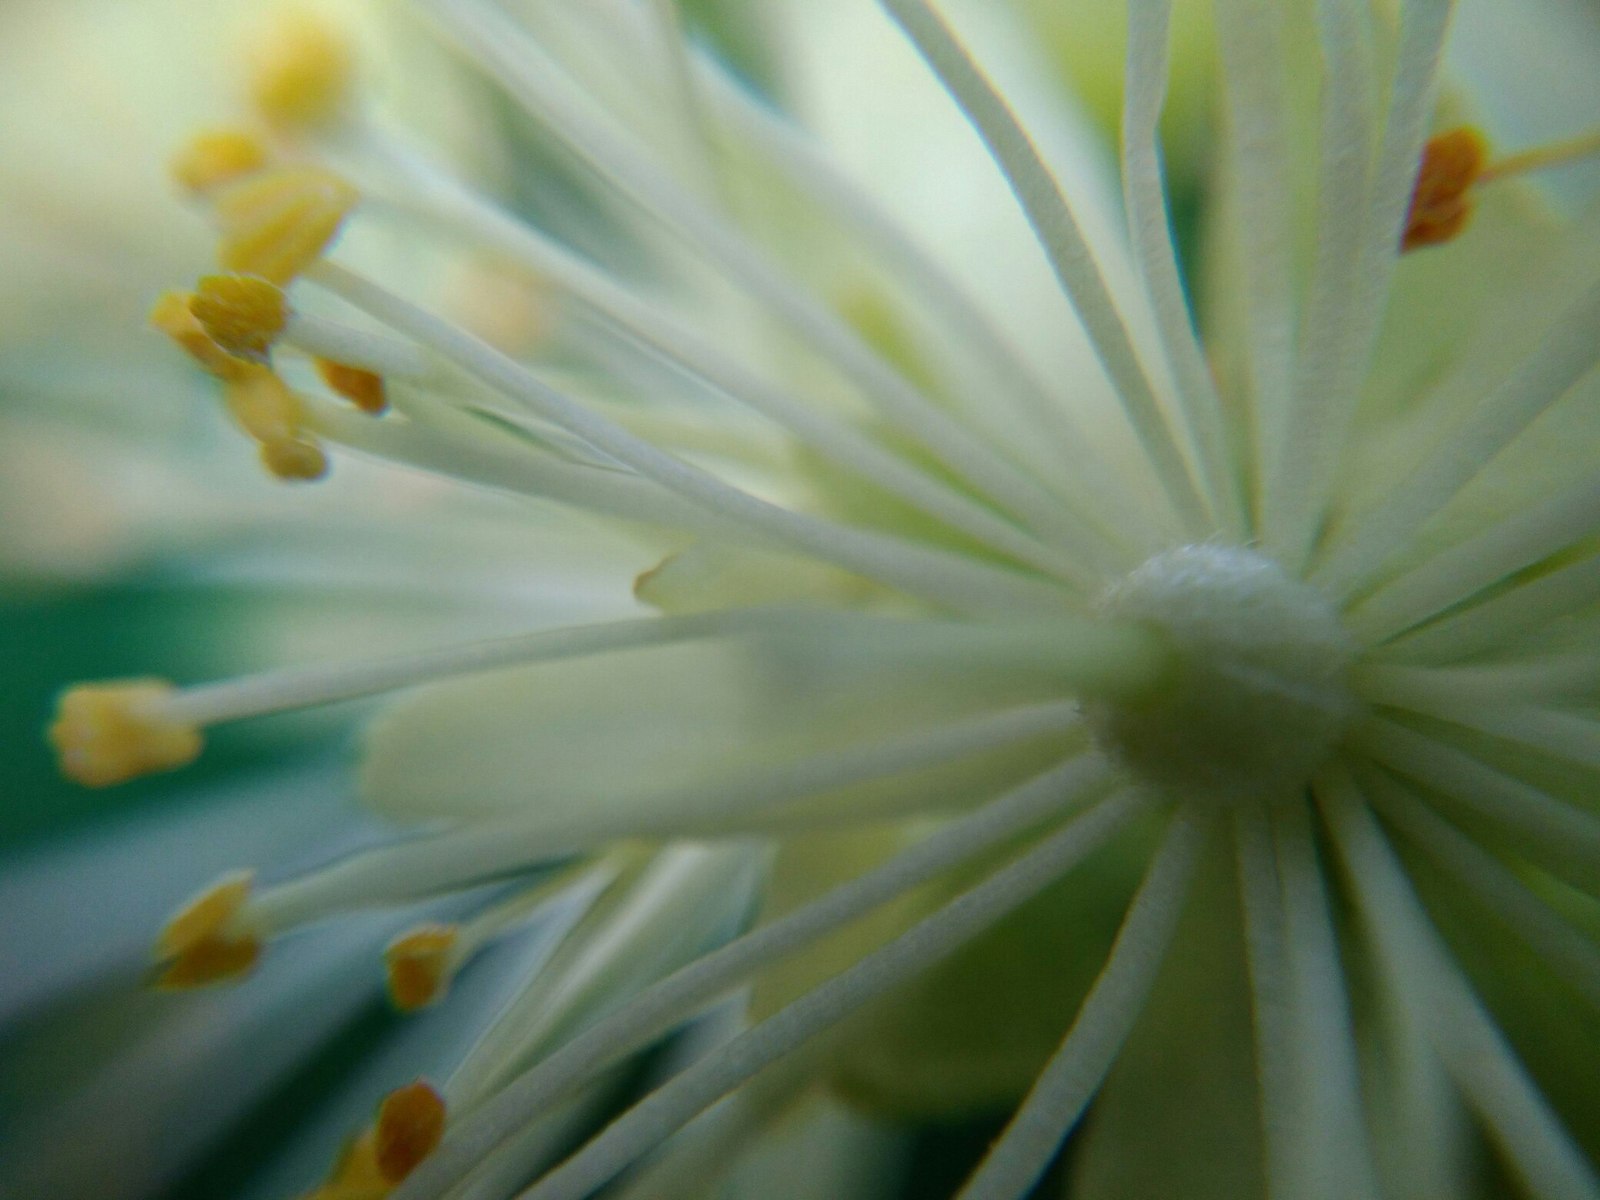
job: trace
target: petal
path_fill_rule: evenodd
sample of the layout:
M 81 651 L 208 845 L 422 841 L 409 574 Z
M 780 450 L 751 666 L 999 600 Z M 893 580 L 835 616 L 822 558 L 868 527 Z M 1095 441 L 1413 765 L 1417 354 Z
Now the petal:
M 626 834 L 630 814 L 652 815 L 650 829 L 659 832 L 674 803 L 692 804 L 695 792 L 749 778 L 753 792 L 810 755 L 863 746 L 1050 695 L 1048 683 L 954 678 L 937 688 L 908 664 L 849 661 L 842 645 L 826 658 L 802 648 L 733 641 L 671 646 L 517 669 L 426 689 L 392 707 L 372 728 L 367 743 L 361 790 L 369 803 L 386 816 L 406 821 L 497 815 L 517 818 L 519 831 L 610 813 Z M 935 779 L 918 778 L 925 798 L 959 803 L 971 797 L 960 790 L 994 774 L 992 756 L 980 755 L 987 773 L 975 780 L 945 766 Z M 1007 778 L 1017 764 L 1007 761 L 998 775 Z M 842 804 L 863 794 L 829 795 Z
M 1143 1200 L 1162 1195 L 1190 1200 L 1247 1200 L 1264 1196 L 1254 1051 L 1243 937 L 1229 840 L 1215 837 L 1191 889 L 1190 902 L 1148 1006 L 1088 1117 L 1071 1164 L 1069 1195 L 1084 1200 Z

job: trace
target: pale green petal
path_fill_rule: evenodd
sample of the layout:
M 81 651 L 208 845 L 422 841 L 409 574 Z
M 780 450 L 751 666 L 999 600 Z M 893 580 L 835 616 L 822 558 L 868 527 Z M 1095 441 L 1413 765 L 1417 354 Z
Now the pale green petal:
M 953 677 L 943 686 L 929 686 L 936 674 L 848 661 L 844 654 L 813 658 L 801 649 L 717 642 L 673 646 L 511 670 L 425 689 L 398 703 L 375 724 L 368 737 L 362 792 L 376 810 L 397 820 L 450 820 L 489 814 L 516 818 L 524 830 L 548 822 L 553 829 L 580 814 L 586 823 L 612 813 L 624 830 L 630 814 L 652 827 L 693 806 L 697 792 L 747 779 L 753 795 L 780 784 L 784 767 L 812 755 L 875 743 L 1052 696 L 1047 682 Z M 884 792 L 870 784 L 826 796 L 839 813 L 869 799 L 960 803 L 981 794 L 964 790 L 990 778 L 1000 785 L 1053 750 L 1036 736 L 1021 743 L 1022 753 L 981 754 L 969 771 L 943 765 Z
M 1237 887 L 1229 841 L 1215 835 L 1191 890 L 1189 904 L 1147 1008 L 1090 1113 L 1073 1159 L 1067 1195 L 1076 1200 L 1151 1200 L 1156 1197 L 1190 1200 L 1251 1200 L 1265 1195 L 1249 993 Z

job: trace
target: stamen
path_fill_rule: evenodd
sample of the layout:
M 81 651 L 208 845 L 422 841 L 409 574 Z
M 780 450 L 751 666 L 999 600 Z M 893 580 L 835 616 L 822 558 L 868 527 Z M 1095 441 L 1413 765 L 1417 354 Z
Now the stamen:
M 152 308 L 148 318 L 151 326 L 166 334 L 207 372 L 223 380 L 235 379 L 247 373 L 252 364 L 231 354 L 213 340 L 193 312 L 194 293 L 171 291 L 161 295 Z
M 1346 538 L 1311 574 L 1309 580 L 1330 596 L 1349 597 L 1372 583 L 1388 558 L 1485 469 L 1486 465 L 1593 369 L 1600 357 L 1600 285 L 1591 288 L 1561 314 L 1538 345 L 1465 417 L 1377 504 L 1346 524 Z
M 1361 796 L 1346 777 L 1317 788 L 1317 799 L 1332 829 L 1333 842 L 1387 982 L 1402 1007 L 1431 1034 L 1430 1042 L 1529 1195 L 1593 1197 L 1600 1193 L 1594 1169 L 1531 1078 L 1442 942 L 1396 855 Z
M 863 242 L 877 251 L 889 271 L 936 314 L 949 338 L 966 342 L 975 365 L 996 393 L 1041 434 L 1013 449 L 1028 456 L 1037 471 L 1054 485 L 1071 489 L 1071 502 L 1093 509 L 1115 497 L 1116 527 L 1095 521 L 1096 534 L 1120 550 L 1125 542 L 1150 537 L 1153 518 L 1137 488 L 1094 449 L 1093 438 L 1074 416 L 1072 402 L 1057 383 L 1046 384 L 1026 362 L 984 309 L 946 267 L 922 249 L 895 218 L 838 168 L 800 129 L 758 100 L 712 56 L 699 54 L 695 66 L 720 116 L 734 124 L 743 140 L 760 151 L 796 190 L 808 196 L 835 221 L 855 229 Z M 980 403 L 965 403 L 965 416 L 997 434 L 989 396 Z
M 1295 1130 L 1304 1120 L 1297 1107 L 1303 1102 L 1294 1039 L 1288 934 L 1282 883 L 1272 841 L 1269 808 L 1263 805 L 1243 805 L 1232 810 L 1237 875 L 1250 1002 L 1250 1016 L 1256 1060 L 1257 1107 L 1262 1139 L 1265 1193 L 1269 1200 L 1285 1200 L 1296 1195 L 1297 1175 L 1304 1166 L 1297 1153 Z
M 686 1069 L 621 1115 L 573 1156 L 524 1194 L 527 1200 L 577 1200 L 590 1195 L 716 1101 L 772 1063 L 791 1054 L 868 1003 L 930 969 L 1076 867 L 1088 853 L 1079 821 L 1065 826 L 895 938 Z
M 1451 241 L 1464 230 L 1474 209 L 1473 187 L 1482 180 L 1487 161 L 1488 145 L 1481 132 L 1471 127 L 1463 127 L 1433 136 L 1425 145 L 1401 241 L 1402 252 Z
M 1524 630 L 1541 628 L 1600 599 L 1600 555 L 1591 555 L 1511 588 L 1482 603 L 1451 614 L 1391 643 L 1398 657 L 1420 662 L 1449 662 L 1468 658 L 1510 643 Z
M 1182 810 L 1170 823 L 1120 927 L 1109 956 L 1069 1030 L 1002 1134 L 958 1195 L 958 1200 L 1020 1200 L 1029 1194 L 1111 1068 L 1144 1007 L 1175 932 L 1213 814 Z
M 1595 131 L 1574 138 L 1519 152 L 1490 162 L 1478 173 L 1479 184 L 1547 168 L 1568 165 L 1600 154 L 1600 131 Z
M 1061 817 L 1105 786 L 1110 772 L 1103 760 L 1092 758 L 1059 765 L 884 863 L 775 921 L 746 934 L 674 973 L 582 1032 L 483 1102 L 452 1134 L 442 1152 L 417 1178 L 415 1195 L 443 1195 L 475 1164 L 523 1125 L 528 1115 L 556 1102 L 570 1090 L 757 971 L 853 921 L 879 905 L 986 852 L 1053 815 Z M 1085 856 L 1107 840 L 1139 809 L 1126 793 L 1078 815 L 1068 827 L 1086 840 L 1079 848 Z
M 596 113 L 558 65 L 510 21 L 486 4 L 434 1 L 427 6 L 453 36 L 541 123 L 541 127 L 655 222 L 698 251 L 847 378 L 905 433 L 919 441 L 952 471 L 1035 528 L 1046 532 L 1061 526 L 1061 504 L 1001 454 L 916 389 L 839 318 L 753 246 L 718 213 L 700 203 L 613 134 L 602 114 Z
M 323 262 L 316 267 L 315 282 L 432 349 L 490 387 L 524 405 L 532 413 L 560 427 L 718 517 L 745 526 L 749 534 L 835 564 L 958 611 L 1062 611 L 1063 591 L 1053 584 L 917 542 L 804 514 L 758 497 L 627 433 L 549 386 L 541 378 L 443 320 L 349 270 Z
M 325 359 L 333 363 L 385 377 L 418 380 L 428 376 L 432 368 L 427 355 L 416 345 L 378 332 L 346 325 L 302 312 L 291 311 L 282 342 L 314 359 Z
M 415 176 L 422 193 L 419 210 L 492 245 L 531 271 L 540 282 L 658 357 L 778 424 L 849 471 L 894 494 L 950 525 L 1021 561 L 1082 586 L 1103 549 L 1078 526 L 1081 518 L 1062 509 L 1051 530 L 1064 549 L 1054 550 L 971 497 L 928 474 L 925 467 L 906 461 L 848 423 L 777 387 L 740 365 L 721 347 L 694 333 L 666 308 L 642 300 L 575 255 L 478 196 L 457 181 L 408 154 L 405 147 L 386 140 L 376 147 Z
M 1600 1012 L 1600 948 L 1582 931 L 1556 912 L 1509 868 L 1395 782 L 1374 777 L 1363 781 L 1379 814 L 1417 846 L 1543 959 L 1546 965 L 1582 995 L 1590 1005 Z
M 253 133 L 237 129 L 205 130 L 195 135 L 176 153 L 169 166 L 170 175 L 190 193 L 203 194 L 218 186 L 241 178 L 264 168 L 272 159 L 266 143 Z
M 443 1135 L 446 1118 L 445 1103 L 438 1091 L 425 1081 L 420 1079 L 389 1094 L 379 1108 L 374 1139 L 374 1156 L 379 1172 L 391 1184 L 404 1180 L 437 1146 Z
M 346 38 L 332 26 L 305 13 L 285 14 L 250 50 L 252 70 L 248 92 L 257 111 L 271 124 L 292 129 L 308 129 L 329 124 L 344 112 L 355 77 L 355 56 Z
M 388 407 L 385 385 L 382 376 L 373 372 L 317 356 L 314 361 L 319 375 L 325 384 L 337 394 L 350 401 L 363 412 L 373 415 L 382 414 Z
M 1133 342 L 1132 337 L 1096 259 L 1060 187 L 1008 105 L 945 22 L 924 0 L 880 0 L 881 6 L 903 31 L 988 147 L 1036 235 L 1066 295 L 1073 304 L 1124 407 L 1128 419 L 1178 517 L 1191 529 L 1205 525 L 1206 508 Z
M 307 431 L 304 411 L 298 398 L 276 374 L 267 367 L 255 366 L 236 379 L 225 382 L 224 397 L 228 410 L 242 429 L 259 444 L 261 461 L 270 474 L 283 481 L 311 481 L 325 476 L 329 465 L 326 455 Z
M 378 1168 L 375 1153 L 375 1134 L 368 1130 L 345 1146 L 326 1182 L 304 1197 L 304 1200 L 383 1200 L 393 1190 Z
M 175 691 L 171 683 L 156 679 L 136 679 L 106 683 L 78 685 L 66 691 L 58 702 L 57 717 L 48 730 L 48 738 L 59 754 L 61 771 L 76 782 L 93 787 L 104 787 L 151 773 L 176 769 L 193 761 L 201 751 L 202 739 L 197 725 L 173 718 L 161 710 L 161 702 Z
M 520 890 L 461 924 L 424 923 L 392 941 L 385 951 L 388 992 L 393 1003 L 401 1012 L 412 1012 L 438 1002 L 446 994 L 456 973 L 477 953 L 496 938 L 529 920 L 536 911 L 552 902 L 576 914 L 584 910 L 615 881 L 627 856 L 626 852 L 610 856 L 575 879 L 573 871 L 555 870 L 533 887 Z M 564 918 L 549 912 L 541 927 L 545 937 L 554 937 Z M 454 1076 L 450 1084 L 454 1104 L 459 1101 Z
M 214 196 L 214 215 L 222 234 L 218 258 L 223 268 L 244 274 L 257 275 L 279 285 L 287 284 L 321 256 L 360 197 L 356 188 L 331 171 L 309 165 L 267 169 L 219 189 Z
M 384 951 L 388 991 L 393 1004 L 403 1012 L 411 1012 L 432 1004 L 442 997 L 454 972 L 454 950 L 459 934 L 459 926 L 431 924 L 422 926 L 396 938 Z
M 1483 763 L 1468 754 L 1388 720 L 1373 717 L 1361 729 L 1358 747 L 1383 765 L 1448 799 L 1452 809 L 1492 823 L 1502 834 L 1506 844 L 1552 874 L 1591 892 L 1600 873 L 1600 818 Z
M 1290 1043 L 1300 1056 L 1296 1080 L 1304 1096 L 1297 1109 L 1302 1116 L 1284 1132 L 1301 1146 L 1290 1155 L 1306 1172 L 1283 1196 L 1331 1195 L 1330 1180 L 1350 1181 L 1353 1196 L 1380 1196 L 1365 1122 L 1353 1022 L 1323 871 L 1318 861 L 1310 812 L 1299 803 L 1279 807 L 1271 813 L 1278 876 L 1282 881 L 1287 950 L 1295 994 L 1290 1009 L 1295 1027 Z
M 1246 501 L 1227 441 L 1227 428 L 1220 397 L 1192 321 L 1177 258 L 1158 144 L 1158 126 L 1167 91 L 1172 0 L 1150 0 L 1129 4 L 1129 32 L 1121 150 L 1124 193 L 1127 198 L 1129 237 L 1175 378 L 1180 427 L 1195 457 L 1210 510 L 1231 537 L 1240 538 L 1247 524 Z
M 290 310 L 283 291 L 269 280 L 257 276 L 233 274 L 204 276 L 199 280 L 196 291 L 189 303 L 189 310 L 211 341 L 229 355 L 264 362 L 275 342 L 285 329 Z
M 387 844 L 351 855 L 317 871 L 267 889 L 251 903 L 254 920 L 274 933 L 346 909 L 401 903 L 455 889 L 523 868 L 530 862 L 549 861 L 624 838 L 665 839 L 767 831 L 803 801 L 870 781 L 909 775 L 1012 746 L 1042 747 L 1045 738 L 1064 739 L 1077 723 L 1078 706 L 1070 701 L 970 717 L 908 734 L 794 759 L 779 769 L 748 770 L 703 786 L 664 789 L 643 803 L 552 813 L 526 807 L 436 834 Z M 862 822 L 884 815 L 885 808 L 862 802 L 847 815 Z M 404 807 L 393 795 L 383 799 L 388 812 Z M 892 811 L 896 798 L 891 791 L 880 803 Z M 918 791 L 917 802 L 925 804 L 931 783 Z M 830 810 L 826 820 L 835 823 L 843 818 Z
M 701 845 L 684 843 L 651 854 L 629 847 L 615 851 L 551 905 L 540 925 L 540 934 L 552 953 L 520 994 L 504 1007 L 456 1067 L 443 1089 L 453 1111 L 475 1112 L 521 1070 L 541 1061 L 578 1028 L 687 963 L 694 963 L 727 922 L 728 914 L 746 902 L 766 861 L 767 852 L 748 844 Z
M 251 888 L 254 873 L 245 870 L 227 875 L 185 904 L 166 924 L 156 939 L 155 955 L 164 965 L 154 982 L 163 989 L 186 989 L 211 984 L 236 977 L 250 970 L 260 957 L 262 945 L 260 937 L 242 917 Z

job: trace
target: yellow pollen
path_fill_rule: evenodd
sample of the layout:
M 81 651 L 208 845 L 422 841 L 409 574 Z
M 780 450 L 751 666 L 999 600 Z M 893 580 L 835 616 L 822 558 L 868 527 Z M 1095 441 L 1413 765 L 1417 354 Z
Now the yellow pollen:
M 355 58 L 348 40 L 332 26 L 305 13 L 286 13 L 248 49 L 252 68 L 248 91 L 255 108 L 270 124 L 290 128 L 309 128 L 327 124 L 338 118 L 346 104 L 355 76 Z
M 174 690 L 172 684 L 160 679 L 136 679 L 74 686 L 61 695 L 55 720 L 48 729 L 49 740 L 58 753 L 62 773 L 77 782 L 92 787 L 106 787 L 150 773 L 176 769 L 193 762 L 204 745 L 198 727 L 170 720 L 160 715 L 160 702 Z
M 331 390 L 352 403 L 363 412 L 374 415 L 383 413 L 387 408 L 386 388 L 382 377 L 375 373 L 323 358 L 315 358 L 315 364 L 320 377 Z
M 388 991 L 394 1005 L 403 1012 L 411 1012 L 427 1006 L 441 998 L 449 982 L 451 971 L 449 956 L 458 936 L 457 927 L 448 925 L 425 925 L 398 937 L 385 950 Z
M 443 1136 L 446 1118 L 445 1103 L 439 1093 L 425 1081 L 420 1079 L 389 1094 L 379 1107 L 374 1142 L 374 1155 L 380 1175 L 391 1183 L 400 1183 L 436 1148 Z
M 1450 241 L 1461 233 L 1470 218 L 1474 205 L 1471 189 L 1481 180 L 1487 161 L 1487 143 L 1479 130 L 1463 127 L 1434 136 L 1425 145 L 1401 244 L 1402 252 Z
M 329 469 L 326 456 L 314 439 L 305 430 L 304 411 L 299 399 L 270 368 L 252 364 L 254 368 L 225 383 L 224 396 L 228 410 L 240 427 L 259 444 L 262 463 L 273 476 L 285 481 L 306 481 L 320 479 Z
M 249 894 L 254 873 L 243 870 L 224 877 L 186 903 L 165 925 L 155 941 L 155 956 L 163 965 L 154 983 L 163 989 L 187 989 L 232 979 L 250 970 L 261 956 L 260 936 L 241 926 L 238 917 Z
M 261 361 L 266 359 L 271 347 L 286 326 L 290 311 L 283 291 L 276 285 L 261 277 L 246 275 L 210 275 L 200 279 L 188 308 L 208 337 L 229 355 Z
M 160 296 L 152 308 L 149 317 L 150 324 L 167 335 L 209 373 L 223 380 L 239 379 L 256 364 L 231 354 L 213 340 L 194 313 L 192 307 L 195 298 L 192 293 L 172 291 Z
M 179 150 L 170 163 L 170 172 L 179 185 L 192 193 L 204 193 L 219 185 L 252 173 L 265 167 L 270 162 L 270 153 L 264 142 L 254 134 L 243 130 L 208 130 L 195 135 Z
M 337 174 L 314 166 L 270 168 L 218 189 L 214 197 L 214 210 L 222 235 L 219 250 L 219 263 L 228 271 L 259 276 L 281 286 L 288 283 L 321 256 L 360 197 L 356 189 Z

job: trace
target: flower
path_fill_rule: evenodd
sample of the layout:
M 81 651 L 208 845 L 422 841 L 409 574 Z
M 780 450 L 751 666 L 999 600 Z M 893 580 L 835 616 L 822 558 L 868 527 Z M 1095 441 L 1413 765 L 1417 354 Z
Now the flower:
M 361 782 L 369 807 L 412 832 L 269 885 L 233 872 L 182 907 L 157 938 L 160 983 L 182 989 L 248 973 L 282 933 L 354 910 L 462 894 L 470 915 L 401 932 L 383 956 L 397 1006 L 448 1015 L 458 974 L 516 929 L 546 929 L 555 948 L 440 1080 L 412 1080 L 386 1094 L 315 1195 L 584 1197 L 652 1158 L 627 1185 L 643 1196 L 709 1188 L 730 1169 L 765 1196 L 787 1172 L 869 1162 L 826 1110 L 786 1133 L 774 1124 L 824 1091 L 873 1116 L 926 1121 L 1016 1105 L 959 1195 L 1021 1198 L 1058 1165 L 1071 1195 L 1454 1195 L 1504 1174 L 1535 1196 L 1594 1196 L 1596 1133 L 1585 1103 L 1596 981 L 1593 671 L 1596 286 L 1591 232 L 1549 216 L 1505 177 L 1592 150 L 1592 140 L 1495 160 L 1478 133 L 1434 126 L 1450 3 L 1412 0 L 1393 25 L 1364 7 L 1322 6 L 1308 29 L 1287 5 L 1225 0 L 1216 6 L 1224 130 L 1200 280 L 1185 286 L 1158 151 L 1171 5 L 1130 2 L 1120 161 L 1126 236 L 1096 198 L 1094 158 L 1069 124 L 1029 126 L 927 0 L 881 0 L 903 56 L 872 60 L 895 103 L 903 68 L 932 72 L 1000 169 L 1077 319 L 1051 317 L 982 183 L 918 168 L 925 209 L 966 218 L 964 237 L 929 256 L 800 133 L 681 36 L 670 6 L 532 6 L 515 17 L 478 0 L 432 0 L 420 7 L 524 115 L 551 179 L 508 178 L 545 206 L 532 220 L 364 109 L 343 43 L 313 22 L 262 48 L 255 126 L 201 135 L 179 157 L 178 177 L 218 230 L 220 272 L 159 300 L 152 321 L 202 367 L 270 476 L 299 486 L 343 469 L 345 451 L 591 513 L 654 554 L 629 616 L 371 660 L 325 662 L 189 688 L 143 679 L 70 689 L 50 734 L 70 775 L 94 786 L 189 762 L 214 723 L 405 690 L 368 733 Z M 629 1057 L 694 1021 L 705 1045 L 564 1158 L 563 1144 Z M 831 72 L 871 48 L 858 5 L 805 5 L 797 19 L 842 27 Z M 407 271 L 340 241 L 397 221 L 425 248 Z M 964 252 L 1008 283 L 993 317 L 941 263 Z M 1069 344 L 1051 374 L 1007 343 L 1037 326 Z M 886 177 L 928 147 L 880 147 Z M 467 255 L 464 297 L 438 282 Z

